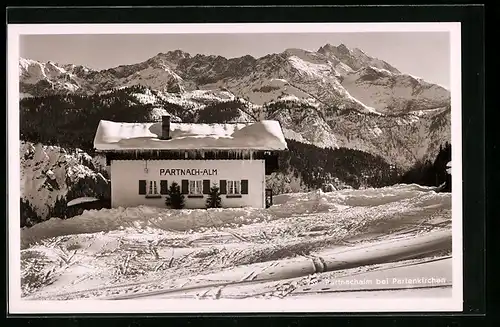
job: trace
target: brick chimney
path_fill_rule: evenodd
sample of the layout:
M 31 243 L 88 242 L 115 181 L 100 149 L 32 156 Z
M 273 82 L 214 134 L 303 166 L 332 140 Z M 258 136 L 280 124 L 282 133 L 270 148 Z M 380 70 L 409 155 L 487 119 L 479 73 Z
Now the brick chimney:
M 162 116 L 162 126 L 160 139 L 165 140 L 171 139 L 170 132 L 170 121 L 171 117 L 169 115 L 166 115 Z

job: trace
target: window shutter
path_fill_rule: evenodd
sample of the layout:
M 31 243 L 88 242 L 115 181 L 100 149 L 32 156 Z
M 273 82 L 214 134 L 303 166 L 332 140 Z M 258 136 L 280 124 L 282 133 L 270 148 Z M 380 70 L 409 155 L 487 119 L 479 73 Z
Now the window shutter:
M 160 194 L 162 194 L 163 195 L 168 193 L 168 181 L 166 180 L 161 180 L 160 183 Z
M 241 194 L 248 194 L 248 180 L 241 180 Z
M 220 180 L 220 186 L 219 184 L 220 189 L 220 193 L 222 194 L 226 194 L 227 193 L 226 180 Z
M 181 193 L 184 194 L 188 194 L 189 192 L 189 185 L 188 180 L 182 180 L 181 183 Z
M 139 194 L 141 195 L 145 195 L 146 193 L 146 180 L 139 180 Z
M 210 194 L 210 180 L 203 180 L 203 194 Z

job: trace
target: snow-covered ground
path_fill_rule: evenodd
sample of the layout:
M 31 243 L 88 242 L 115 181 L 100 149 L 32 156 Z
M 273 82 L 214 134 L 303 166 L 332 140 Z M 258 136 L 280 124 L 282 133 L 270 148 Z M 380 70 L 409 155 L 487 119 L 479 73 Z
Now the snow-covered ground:
M 432 188 L 415 185 L 397 185 L 379 189 L 349 190 L 286 194 L 275 196 L 273 207 L 266 209 L 241 208 L 227 209 L 174 210 L 146 207 L 122 208 L 85 211 L 82 215 L 66 220 L 54 218 L 21 231 L 21 256 L 22 292 L 25 299 L 41 300 L 155 298 L 189 297 L 193 298 L 241 298 L 333 295 L 346 290 L 331 285 L 337 280 L 358 274 L 371 274 L 371 279 L 418 277 L 442 279 L 434 285 L 420 285 L 417 292 L 431 296 L 446 296 L 451 283 L 451 264 L 443 258 L 451 254 L 451 193 L 435 193 Z M 384 288 L 369 285 L 346 292 L 354 296 L 374 296 L 365 290 L 376 288 L 387 296 L 418 285 L 405 282 L 394 287 Z

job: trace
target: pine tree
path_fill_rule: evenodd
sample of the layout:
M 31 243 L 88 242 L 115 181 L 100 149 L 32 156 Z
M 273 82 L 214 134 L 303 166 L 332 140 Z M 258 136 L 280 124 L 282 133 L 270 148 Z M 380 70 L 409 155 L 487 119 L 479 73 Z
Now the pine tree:
M 209 208 L 221 208 L 222 204 L 221 203 L 220 189 L 219 188 L 215 183 L 211 188 L 206 203 L 206 207 Z
M 165 202 L 167 206 L 173 209 L 180 209 L 184 208 L 185 204 L 185 198 L 181 191 L 179 184 L 175 182 L 173 182 L 170 186 L 168 192 Z
M 54 204 L 49 210 L 49 217 L 52 218 L 58 218 L 65 219 L 67 215 L 67 202 L 64 197 L 60 197 L 58 195 Z

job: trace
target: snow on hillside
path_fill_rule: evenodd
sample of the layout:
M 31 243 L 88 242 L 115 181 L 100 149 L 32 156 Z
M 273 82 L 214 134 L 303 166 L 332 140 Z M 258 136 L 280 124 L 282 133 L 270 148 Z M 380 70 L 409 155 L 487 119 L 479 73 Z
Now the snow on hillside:
M 304 71 L 319 72 L 322 71 L 328 74 L 332 74 L 336 76 L 336 77 L 340 77 L 348 73 L 353 71 L 353 69 L 341 61 L 336 57 L 332 55 L 326 56 L 319 52 L 308 51 L 300 49 L 288 49 L 284 52 L 291 57 L 288 58 L 295 64 L 297 68 L 301 66 Z
M 33 84 L 44 78 L 48 78 L 47 74 L 45 70 L 45 64 L 41 63 L 37 61 L 23 58 L 20 58 L 19 64 L 20 74 L 24 83 Z M 56 75 L 60 74 L 60 70 L 58 73 L 56 71 Z
M 172 121 L 179 122 L 185 117 L 195 122 L 199 112 L 209 105 L 238 100 L 244 104 L 240 108 L 231 108 L 231 121 L 252 121 L 266 119 L 278 119 L 291 138 L 321 147 L 346 147 L 360 150 L 384 157 L 387 161 L 407 168 L 419 160 L 432 159 L 441 144 L 451 141 L 449 114 L 441 115 L 441 111 L 450 106 L 449 90 L 402 73 L 385 61 L 371 57 L 358 48 L 350 49 L 344 45 L 334 46 L 327 44 L 316 52 L 293 48 L 256 59 L 249 56 L 227 59 L 219 56 L 191 55 L 181 51 L 162 53 L 143 62 L 96 72 L 81 66 L 59 65 L 20 59 L 20 92 L 34 96 L 54 92 L 98 92 L 103 95 L 108 88 L 120 88 L 131 85 L 141 85 L 149 87 L 144 91 L 133 91 L 137 102 L 154 105 L 150 117 L 153 122 L 166 113 L 173 115 Z M 272 105 L 281 102 L 290 102 L 294 104 L 285 110 L 267 109 Z M 305 105 L 317 110 L 303 109 Z
M 377 58 L 371 57 L 358 48 L 350 49 L 345 45 L 341 44 L 338 46 L 334 46 L 330 44 L 326 44 L 325 46 L 319 48 L 317 52 L 329 57 L 341 61 L 351 68 L 354 71 L 367 66 L 371 66 L 388 70 L 395 73 L 400 73 L 400 71 L 386 62 Z
M 179 93 L 183 92 L 185 88 L 183 84 L 184 82 L 182 78 L 168 67 L 162 67 L 162 69 L 158 69 L 157 67 L 148 67 L 144 69 L 124 78 L 116 79 L 115 84 L 125 86 L 142 85 L 161 91 Z
M 64 67 L 51 61 L 44 63 L 33 60 L 23 58 L 19 58 L 19 65 L 20 83 L 28 88 L 41 82 L 45 82 L 49 89 L 62 91 L 76 92 L 81 90 L 86 91 L 90 89 L 85 79 L 87 75 L 92 71 L 83 66 L 67 65 Z M 29 92 L 24 92 L 21 89 L 21 93 L 31 93 Z
M 321 256 L 328 262 L 329 256 L 340 251 L 379 240 L 391 241 L 395 244 L 410 242 L 419 235 L 427 237 L 435 246 L 426 250 L 422 248 L 411 255 L 406 251 L 399 260 L 446 254 L 451 250 L 447 235 L 451 225 L 451 197 L 449 193 L 435 193 L 432 188 L 415 185 L 396 185 L 379 189 L 349 190 L 287 194 L 276 196 L 274 205 L 268 209 L 249 208 L 178 210 L 148 207 L 122 208 L 85 211 L 82 215 L 65 220 L 54 218 L 21 231 L 22 289 L 27 299 L 60 300 L 83 298 L 101 298 L 122 295 L 128 296 L 192 285 L 228 280 L 232 283 L 273 280 L 271 294 L 282 294 L 283 287 L 289 287 L 291 276 L 302 286 L 312 285 L 314 280 L 323 275 L 315 271 Z M 216 298 L 224 298 L 224 292 L 217 287 L 204 287 L 197 294 L 220 293 Z M 392 259 L 386 258 L 378 263 L 397 260 L 400 247 L 395 247 Z
M 192 101 L 196 103 L 201 103 L 203 104 L 215 102 L 222 102 L 235 100 L 235 96 L 227 91 L 219 90 L 205 89 L 200 90 L 195 90 L 187 92 L 181 96 L 185 99 Z
M 318 102 L 314 97 L 298 87 L 288 82 L 287 80 L 279 78 L 270 78 L 268 79 L 260 79 L 243 83 L 238 81 L 234 86 L 230 83 L 229 87 L 233 93 L 256 105 L 262 105 L 277 100 L 282 100 L 288 98 L 298 99 L 300 101 L 308 101 L 317 104 Z
M 131 94 L 141 103 L 161 106 L 163 102 L 166 102 L 178 105 L 183 107 L 187 110 L 200 110 L 209 104 L 233 101 L 237 98 L 234 95 L 227 91 L 209 89 L 203 90 L 195 90 L 178 93 L 172 93 L 159 91 L 155 89 L 154 90 L 148 87 L 140 91 Z
M 279 101 L 290 101 L 295 102 L 299 107 L 300 105 L 301 104 L 305 104 L 312 107 L 319 108 L 321 105 L 315 98 L 311 97 L 303 97 L 301 98 L 295 95 L 283 95 L 285 96 L 280 96 L 276 99 Z M 276 102 L 278 101 L 274 101 L 272 102 Z
M 330 62 L 324 63 L 317 63 L 306 61 L 295 56 L 288 57 L 288 59 L 294 69 L 298 72 L 298 76 L 294 75 L 292 85 L 302 90 L 313 96 L 325 104 L 334 103 L 338 103 L 340 108 L 352 107 L 363 112 L 377 113 L 377 111 L 351 95 L 342 85 L 339 79 L 340 75 L 332 66 Z
M 81 150 L 74 153 L 69 153 L 63 148 L 21 141 L 20 146 L 21 164 L 20 175 L 21 173 L 20 189 L 21 198 L 28 201 L 40 217 L 46 218 L 49 213 L 50 208 L 52 208 L 58 198 L 65 198 L 71 186 L 75 184 L 80 179 L 88 177 L 99 179 L 106 183 L 105 177 L 89 167 L 93 167 L 93 158 Z
M 397 116 L 379 116 L 367 118 L 359 113 L 353 112 L 340 116 L 333 122 L 331 131 L 337 136 L 339 146 L 355 149 L 380 155 L 389 162 L 397 164 L 404 168 L 409 168 L 416 162 L 420 160 L 434 160 L 442 144 L 449 141 L 451 130 L 450 110 L 445 108 L 433 111 L 427 111 L 421 116 L 412 114 Z
M 346 75 L 341 84 L 349 91 L 349 93 L 354 97 L 363 103 L 376 109 L 381 112 L 393 113 L 432 109 L 439 107 L 444 107 L 450 100 L 450 96 L 449 91 L 437 85 L 428 83 L 420 79 L 416 79 L 410 75 L 404 74 L 395 74 L 385 69 L 373 67 L 367 67 Z
M 159 100 L 157 96 L 153 94 L 150 88 L 144 88 L 144 90 L 140 93 L 136 92 L 131 94 L 133 96 L 141 103 L 144 104 L 157 104 Z
M 302 72 L 310 77 L 321 77 L 325 75 L 332 74 L 336 73 L 332 67 L 327 64 L 323 63 L 312 63 L 308 61 L 303 60 L 296 56 L 290 56 L 288 59 L 294 68 L 301 72 Z
M 290 139 L 307 144 L 311 144 L 311 142 L 306 139 L 302 134 L 293 130 L 285 128 L 283 128 L 283 133 L 286 139 Z

